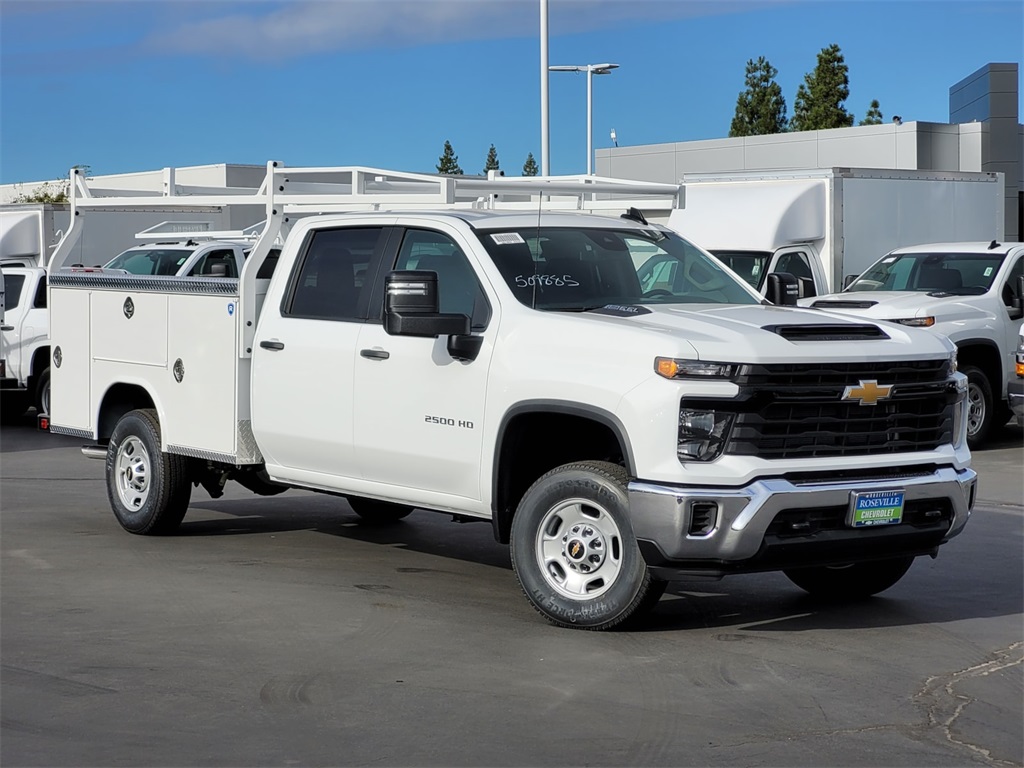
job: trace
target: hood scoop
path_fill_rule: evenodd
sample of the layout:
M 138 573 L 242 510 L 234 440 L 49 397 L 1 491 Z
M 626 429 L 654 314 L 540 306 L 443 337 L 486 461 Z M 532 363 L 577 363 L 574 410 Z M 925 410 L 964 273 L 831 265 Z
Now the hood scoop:
M 812 303 L 811 306 L 815 308 L 859 309 L 867 309 L 877 304 L 879 302 L 866 300 L 820 300 Z
M 888 339 L 890 338 L 879 326 L 868 324 L 805 324 L 803 325 L 779 325 L 763 326 L 763 330 L 779 335 L 790 341 L 855 341 Z

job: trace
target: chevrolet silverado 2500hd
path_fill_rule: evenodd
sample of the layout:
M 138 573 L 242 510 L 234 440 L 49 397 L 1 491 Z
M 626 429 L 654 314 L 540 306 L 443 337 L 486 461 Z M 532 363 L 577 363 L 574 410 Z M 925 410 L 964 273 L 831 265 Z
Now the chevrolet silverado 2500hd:
M 185 516 L 194 484 L 216 493 L 229 478 L 265 494 L 290 486 L 344 496 L 358 516 L 379 521 L 398 520 L 417 507 L 491 522 L 496 539 L 509 544 L 515 573 L 531 605 L 556 625 L 594 629 L 615 627 L 655 603 L 669 579 L 780 570 L 809 592 L 840 598 L 873 594 L 894 585 L 918 556 L 933 555 L 967 523 L 976 489 L 964 428 L 966 382 L 949 341 L 926 331 L 768 303 L 721 263 L 664 226 L 648 224 L 635 210 L 620 218 L 545 210 L 543 201 L 575 186 L 543 177 L 530 184 L 392 174 L 368 169 L 337 169 L 345 194 L 287 193 L 302 170 L 271 166 L 261 194 L 267 205 L 268 228 L 247 259 L 240 279 L 135 277 L 60 272 L 50 280 L 54 368 L 51 430 L 92 440 L 82 451 L 105 460 L 108 499 L 119 524 L 134 534 L 172 533 Z M 273 236 L 292 214 L 313 212 L 291 226 L 272 279 L 256 278 Z M 509 190 L 536 195 L 534 211 L 500 210 L 500 194 Z M 581 195 L 615 192 L 612 186 L 580 183 Z M 462 207 L 462 188 L 478 197 Z M 126 348 L 125 337 L 149 340 Z M 656 191 L 638 184 L 632 194 Z

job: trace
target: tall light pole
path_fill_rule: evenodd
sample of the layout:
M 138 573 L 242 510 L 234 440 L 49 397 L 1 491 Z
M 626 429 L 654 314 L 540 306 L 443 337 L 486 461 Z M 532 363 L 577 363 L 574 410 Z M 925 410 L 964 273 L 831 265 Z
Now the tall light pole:
M 593 175 L 593 137 L 592 132 L 593 100 L 593 92 L 592 79 L 594 75 L 605 75 L 610 74 L 612 70 L 618 68 L 619 64 L 609 63 L 576 65 L 558 65 L 548 67 L 552 71 L 563 71 L 586 72 L 587 76 L 587 175 Z
M 550 173 L 549 148 L 550 131 L 549 116 L 549 97 L 548 48 L 548 0 L 540 0 L 540 63 L 541 85 L 541 174 L 547 177 Z

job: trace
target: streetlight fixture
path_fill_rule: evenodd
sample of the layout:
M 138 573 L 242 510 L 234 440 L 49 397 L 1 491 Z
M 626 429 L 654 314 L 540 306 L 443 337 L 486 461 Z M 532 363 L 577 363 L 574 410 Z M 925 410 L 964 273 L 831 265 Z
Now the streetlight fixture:
M 593 169 L 592 106 L 593 100 L 593 94 L 592 81 L 593 75 L 605 75 L 610 74 L 612 70 L 618 68 L 619 64 L 609 63 L 577 65 L 558 65 L 549 67 L 549 71 L 587 72 L 587 175 L 592 175 Z

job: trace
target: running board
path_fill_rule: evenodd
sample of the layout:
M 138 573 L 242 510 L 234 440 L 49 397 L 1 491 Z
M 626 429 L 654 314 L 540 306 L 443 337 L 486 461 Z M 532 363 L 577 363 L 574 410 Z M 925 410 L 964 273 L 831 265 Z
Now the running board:
M 83 445 L 81 449 L 82 454 L 88 458 L 94 459 L 105 460 L 107 455 L 107 450 L 105 446 L 89 445 Z

